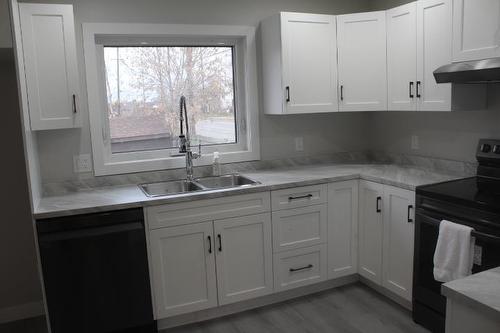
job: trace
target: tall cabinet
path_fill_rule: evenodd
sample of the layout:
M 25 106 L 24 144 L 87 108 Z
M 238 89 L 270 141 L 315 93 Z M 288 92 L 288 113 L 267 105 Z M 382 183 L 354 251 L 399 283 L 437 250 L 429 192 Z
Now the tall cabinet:
M 388 81 L 388 110 L 397 111 L 451 111 L 452 84 L 437 84 L 432 72 L 439 67 L 452 61 L 452 0 L 420 0 L 387 11 L 387 47 Z
M 338 36 L 339 87 L 339 111 L 374 111 L 387 110 L 386 34 L 385 11 L 350 14 L 337 16 Z
M 335 17 L 330 15 L 295 13 L 282 12 L 267 19 L 262 22 L 263 78 L 264 110 L 266 114 L 291 114 L 329 112 L 338 111 L 337 92 L 337 53 Z

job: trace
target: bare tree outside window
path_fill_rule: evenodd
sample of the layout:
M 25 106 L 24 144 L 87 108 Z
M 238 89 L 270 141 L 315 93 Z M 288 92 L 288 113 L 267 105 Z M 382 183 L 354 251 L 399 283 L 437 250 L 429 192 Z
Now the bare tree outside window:
M 182 95 L 187 97 L 191 138 L 194 143 L 200 142 L 204 145 L 228 144 L 237 142 L 234 88 L 233 57 L 233 48 L 226 46 L 174 46 L 153 47 L 149 46 L 125 47 L 112 47 L 104 46 L 107 101 L 112 153 L 174 148 L 178 146 L 179 124 L 179 100 Z

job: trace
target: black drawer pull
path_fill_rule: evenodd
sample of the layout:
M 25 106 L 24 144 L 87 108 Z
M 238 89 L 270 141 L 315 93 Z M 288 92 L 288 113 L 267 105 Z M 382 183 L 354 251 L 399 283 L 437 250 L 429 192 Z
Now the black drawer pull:
M 289 271 L 291 272 L 295 272 L 309 269 L 313 268 L 313 265 L 311 264 L 308 265 L 303 267 L 297 268 L 290 268 Z
M 419 90 L 421 83 L 421 81 L 417 81 L 416 84 L 416 96 L 417 98 L 421 98 L 420 89 Z
M 289 201 L 301 199 L 309 199 L 313 197 L 313 195 L 311 194 L 306 194 L 308 195 L 298 196 L 292 196 L 288 197 L 288 199 Z
M 408 207 L 407 222 L 410 223 L 414 222 L 413 218 L 411 218 L 411 210 L 413 209 L 413 205 L 409 205 Z
M 72 101 L 73 113 L 76 114 L 78 112 L 76 104 L 76 96 L 74 93 L 72 96 Z
M 209 247 L 208 253 L 210 253 L 211 255 L 212 251 L 212 247 L 211 236 L 208 236 L 207 239 L 208 239 Z
M 291 101 L 290 96 L 290 87 L 288 86 L 285 88 L 286 92 L 286 102 L 290 102 Z
M 376 211 L 377 213 L 381 212 L 380 203 L 382 199 L 379 195 L 376 200 Z
M 343 93 L 344 87 L 342 84 L 340 87 L 340 98 L 342 102 L 344 99 L 344 95 Z
M 222 252 L 222 245 L 221 236 L 219 233 L 217 236 L 219 243 L 219 247 L 218 251 L 221 252 Z
M 409 96 L 410 98 L 414 98 L 413 89 L 414 82 L 412 81 L 413 82 L 409 82 Z

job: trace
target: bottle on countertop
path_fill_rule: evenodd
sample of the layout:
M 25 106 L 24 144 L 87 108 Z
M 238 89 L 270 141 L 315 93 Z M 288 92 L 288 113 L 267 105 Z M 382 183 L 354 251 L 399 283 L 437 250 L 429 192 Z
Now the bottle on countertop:
M 212 168 L 213 176 L 220 176 L 221 174 L 220 155 L 218 151 L 215 151 L 213 154 L 213 159 Z

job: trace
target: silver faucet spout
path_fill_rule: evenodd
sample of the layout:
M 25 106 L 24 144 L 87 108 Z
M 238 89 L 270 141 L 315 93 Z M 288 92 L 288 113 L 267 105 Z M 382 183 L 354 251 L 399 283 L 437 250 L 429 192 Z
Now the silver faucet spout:
M 179 147 L 179 153 L 185 154 L 186 160 L 186 176 L 187 180 L 191 181 L 194 179 L 193 172 L 193 159 L 201 158 L 201 142 L 198 148 L 198 153 L 192 152 L 190 144 L 190 137 L 188 121 L 188 116 L 186 104 L 186 100 L 185 96 L 181 96 L 180 101 L 180 112 L 179 116 L 180 124 Z M 185 123 L 185 128 L 186 132 L 184 135 L 184 121 Z

